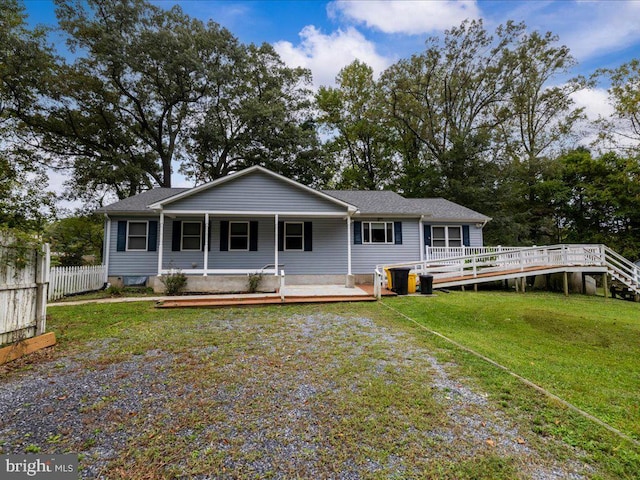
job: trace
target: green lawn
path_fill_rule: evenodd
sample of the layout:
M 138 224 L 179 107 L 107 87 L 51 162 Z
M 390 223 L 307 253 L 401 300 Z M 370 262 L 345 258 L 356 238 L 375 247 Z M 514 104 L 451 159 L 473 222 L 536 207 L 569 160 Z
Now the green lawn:
M 479 454 L 469 457 L 463 440 L 459 450 L 423 432 L 457 431 L 443 416 L 446 409 L 430 384 L 433 372 L 419 360 L 422 350 L 436 356 L 451 377 L 485 395 L 490 406 L 515 426 L 534 457 L 547 465 L 584 462 L 592 467 L 587 478 L 640 478 L 640 449 L 522 383 L 504 371 L 434 335 L 381 304 L 343 304 L 234 309 L 157 310 L 149 303 L 136 303 L 51 307 L 49 326 L 60 340 L 56 355 L 83 358 L 87 368 L 99 370 L 158 349 L 178 357 L 168 369 L 167 388 L 192 392 L 193 396 L 172 396 L 165 407 L 170 416 L 143 427 L 150 432 L 134 437 L 111 468 L 131 472 L 153 465 L 157 474 L 165 470 L 159 458 L 184 458 L 194 452 L 204 455 L 175 473 L 217 471 L 231 458 L 236 468 L 252 465 L 250 455 L 240 443 L 224 438 L 225 455 L 199 447 L 203 437 L 211 444 L 221 441 L 209 427 L 219 422 L 219 389 L 246 395 L 246 401 L 234 404 L 254 426 L 272 422 L 271 412 L 276 412 L 277 424 L 269 433 L 277 438 L 285 431 L 275 427 L 285 418 L 278 415 L 288 403 L 269 405 L 270 391 L 280 384 L 286 401 L 289 380 L 303 377 L 319 390 L 305 406 L 314 425 L 291 423 L 287 428 L 308 428 L 299 435 L 314 434 L 311 444 L 297 453 L 301 464 L 291 466 L 291 474 L 313 461 L 318 475 L 334 475 L 352 464 L 365 465 L 373 460 L 378 468 L 365 478 L 388 478 L 391 472 L 407 469 L 398 478 L 412 478 L 411 471 L 420 471 L 423 478 L 530 478 L 522 457 L 499 454 L 481 439 Z M 640 304 L 574 295 L 570 297 L 544 293 L 457 293 L 385 299 L 384 303 L 426 326 L 488 357 L 635 438 L 640 440 Z M 336 324 L 311 343 L 306 341 L 307 315 L 370 321 L 390 337 L 369 336 L 368 327 L 355 331 L 345 323 Z M 187 441 L 180 434 L 159 436 L 169 418 L 177 433 L 197 422 L 207 434 Z M 251 478 L 247 470 L 229 470 L 228 475 Z M 77 445 L 69 445 L 70 451 L 78 451 Z
M 578 295 L 567 297 L 545 293 L 528 293 L 524 295 L 493 293 L 451 293 L 429 298 L 396 299 L 387 303 L 429 328 L 455 340 L 494 360 L 640 441 L 640 304 Z

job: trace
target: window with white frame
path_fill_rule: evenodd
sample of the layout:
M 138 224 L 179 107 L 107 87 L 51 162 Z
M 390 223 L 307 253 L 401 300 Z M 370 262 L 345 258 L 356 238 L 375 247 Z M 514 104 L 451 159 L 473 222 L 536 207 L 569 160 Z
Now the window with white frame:
M 127 251 L 147 251 L 148 222 L 144 221 L 129 221 L 127 225 Z
M 182 240 L 181 246 L 183 251 L 200 251 L 202 244 L 202 222 L 194 222 L 184 221 L 182 224 Z
M 393 234 L 394 228 L 394 222 L 362 222 L 363 234 L 363 243 L 367 244 L 374 243 L 385 243 L 389 244 L 394 242 Z
M 304 226 L 303 222 L 285 222 L 284 237 L 284 246 L 286 251 L 300 251 L 304 250 Z
M 249 250 L 249 222 L 229 222 L 229 250 L 233 250 L 244 251 Z
M 432 226 L 432 247 L 462 247 L 463 245 L 462 226 Z

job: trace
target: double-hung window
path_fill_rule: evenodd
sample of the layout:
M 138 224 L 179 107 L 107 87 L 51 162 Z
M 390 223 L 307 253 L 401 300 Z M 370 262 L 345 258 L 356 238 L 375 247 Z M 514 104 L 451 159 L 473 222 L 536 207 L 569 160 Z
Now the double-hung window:
M 229 250 L 245 251 L 249 250 L 249 222 L 229 222 Z
M 463 243 L 462 226 L 432 226 L 432 247 L 462 247 Z
M 182 237 L 181 250 L 186 251 L 200 251 L 202 244 L 202 222 L 194 222 L 184 221 L 182 224 Z
M 284 246 L 286 251 L 304 251 L 304 233 L 303 222 L 285 222 L 284 237 Z
M 144 221 L 129 221 L 127 225 L 127 251 L 147 251 L 148 222 Z
M 394 243 L 394 222 L 362 222 L 363 234 L 363 243 L 367 244 L 374 243 L 383 243 L 387 244 Z

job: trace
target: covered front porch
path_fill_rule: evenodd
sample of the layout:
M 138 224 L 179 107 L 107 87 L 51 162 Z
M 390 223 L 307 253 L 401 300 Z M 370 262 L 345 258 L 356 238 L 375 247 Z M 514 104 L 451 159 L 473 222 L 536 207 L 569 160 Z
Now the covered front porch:
M 355 280 L 352 271 L 351 215 L 344 212 L 327 213 L 275 212 L 231 212 L 227 211 L 185 212 L 161 211 L 158 226 L 157 278 L 177 272 L 187 275 L 195 291 L 244 291 L 248 275 L 260 275 L 263 286 L 268 292 L 281 289 L 285 281 L 285 275 L 294 284 L 342 284 L 349 288 L 354 286 Z

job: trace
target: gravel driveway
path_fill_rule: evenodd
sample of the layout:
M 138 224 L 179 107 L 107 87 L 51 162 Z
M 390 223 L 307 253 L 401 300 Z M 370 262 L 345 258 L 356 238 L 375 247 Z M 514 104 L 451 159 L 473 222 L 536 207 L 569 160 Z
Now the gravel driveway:
M 503 473 L 502 478 L 589 478 L 589 467 L 573 460 L 560 463 L 535 450 L 526 435 L 480 393 L 450 375 L 450 366 L 442 364 L 408 331 L 365 318 L 322 312 L 279 314 L 276 318 L 257 310 L 219 312 L 204 311 L 187 327 L 209 340 L 192 345 L 150 350 L 124 357 L 110 355 L 122 338 L 103 339 L 74 352 L 46 354 L 27 371 L 5 372 L 0 379 L 0 446 L 2 453 L 44 452 L 48 453 L 79 452 L 83 478 L 426 478 L 474 478 L 474 468 Z

